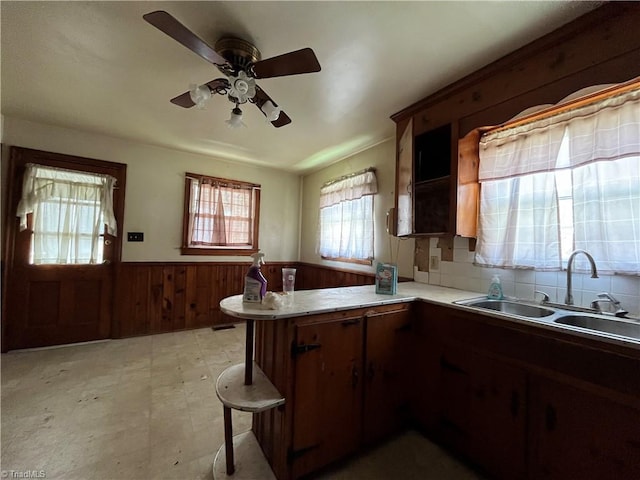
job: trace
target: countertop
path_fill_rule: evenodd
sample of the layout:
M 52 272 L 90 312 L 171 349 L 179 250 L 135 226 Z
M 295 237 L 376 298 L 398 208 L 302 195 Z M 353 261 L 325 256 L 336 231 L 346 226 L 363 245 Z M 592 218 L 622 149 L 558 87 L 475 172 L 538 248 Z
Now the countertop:
M 601 340 L 605 342 L 634 348 L 640 351 L 640 340 L 596 331 L 587 330 L 567 325 L 562 325 L 540 319 L 530 318 L 462 305 L 454 303 L 466 299 L 482 297 L 482 293 L 461 290 L 415 282 L 400 282 L 395 295 L 376 294 L 374 285 L 358 286 L 296 291 L 290 302 L 275 310 L 266 308 L 261 304 L 243 303 L 241 294 L 226 298 L 220 302 L 221 311 L 230 316 L 245 319 L 266 321 L 345 310 L 416 301 L 423 301 L 471 312 L 480 312 L 484 315 L 508 321 L 537 326 L 541 328 L 572 333 L 582 337 Z

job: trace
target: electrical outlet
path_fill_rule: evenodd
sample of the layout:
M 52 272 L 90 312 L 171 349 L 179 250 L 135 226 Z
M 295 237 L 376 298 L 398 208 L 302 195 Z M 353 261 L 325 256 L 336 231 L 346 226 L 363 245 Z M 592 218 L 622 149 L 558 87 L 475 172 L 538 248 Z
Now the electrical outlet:
M 431 271 L 435 271 L 439 270 L 439 261 L 440 261 L 437 255 L 433 255 L 431 256 L 430 257 L 429 270 Z
M 144 233 L 142 232 L 128 232 L 127 235 L 127 241 L 130 242 L 143 242 L 144 240 Z

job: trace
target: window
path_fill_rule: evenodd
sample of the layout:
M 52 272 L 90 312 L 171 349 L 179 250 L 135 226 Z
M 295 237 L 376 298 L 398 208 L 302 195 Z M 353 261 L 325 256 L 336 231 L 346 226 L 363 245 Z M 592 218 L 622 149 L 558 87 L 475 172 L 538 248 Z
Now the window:
M 319 231 L 318 251 L 322 258 L 359 263 L 371 264 L 373 258 L 374 236 L 373 213 L 373 197 L 377 190 L 377 181 L 373 168 L 328 182 L 322 186 L 320 193 Z
M 26 164 L 25 169 L 22 194 L 17 213 L 20 218 L 20 231 L 27 230 L 27 215 L 32 213 L 29 263 L 34 265 L 53 264 L 98 264 L 103 262 L 103 243 L 102 238 L 106 224 L 108 234 L 116 236 L 117 227 L 113 209 L 113 190 L 116 180 L 113 176 L 62 169 L 34 164 Z
M 185 208 L 183 226 L 183 241 L 182 254 L 225 255 L 249 255 L 258 251 L 258 236 L 260 193 L 260 185 L 238 181 L 187 173 L 185 185 Z
M 570 253 L 576 249 L 585 249 L 594 256 L 602 273 L 640 275 L 640 87 L 637 83 L 616 89 L 570 109 L 561 109 L 526 123 L 485 134 L 480 143 L 480 210 L 476 264 L 512 268 L 533 268 L 539 270 L 560 270 L 565 267 Z M 586 263 L 576 265 L 580 269 L 587 269 Z M 577 256 L 579 262 L 586 261 Z

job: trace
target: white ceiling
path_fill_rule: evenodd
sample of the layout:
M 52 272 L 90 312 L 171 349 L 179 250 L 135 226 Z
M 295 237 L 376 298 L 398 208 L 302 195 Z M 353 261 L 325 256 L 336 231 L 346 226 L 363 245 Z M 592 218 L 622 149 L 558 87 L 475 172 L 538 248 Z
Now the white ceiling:
M 302 173 L 311 171 L 386 140 L 394 134 L 394 125 L 389 116 L 460 78 L 600 5 L 594 2 L 257 2 L 1 2 L 1 109 L 2 115 L 98 133 L 236 161 L 251 162 Z M 221 76 L 215 67 L 141 19 L 143 14 L 156 10 L 166 10 L 210 45 L 226 34 L 252 41 L 266 58 L 306 47 L 313 48 L 323 69 L 318 73 L 259 80 L 258 84 L 287 112 L 294 122 L 279 129 L 271 126 L 254 105 L 243 106 L 246 129 L 230 130 L 225 123 L 233 106 L 224 96 L 214 96 L 205 110 L 186 109 L 170 104 L 169 99 L 188 90 L 189 84 L 200 84 Z

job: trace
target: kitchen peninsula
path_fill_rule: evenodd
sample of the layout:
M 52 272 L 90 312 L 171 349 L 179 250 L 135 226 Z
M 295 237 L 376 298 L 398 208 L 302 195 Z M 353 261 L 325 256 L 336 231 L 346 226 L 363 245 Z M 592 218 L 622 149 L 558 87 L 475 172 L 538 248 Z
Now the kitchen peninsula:
M 250 441 L 257 442 L 252 456 L 264 455 L 277 480 L 297 479 L 380 441 L 405 427 L 414 427 L 494 478 L 603 478 L 635 478 L 640 474 L 640 340 L 557 324 L 545 319 L 532 319 L 452 303 L 474 297 L 479 293 L 409 282 L 400 284 L 396 295 L 377 295 L 373 286 L 349 287 L 296 292 L 292 303 L 278 310 L 267 310 L 258 305 L 243 304 L 239 295 L 225 299 L 220 304 L 223 313 L 255 323 L 255 354 L 253 379 L 264 377 L 274 397 L 272 407 L 255 409 L 253 425 Z M 240 467 L 248 464 L 238 451 L 236 478 L 244 478 Z M 221 465 L 226 454 L 222 448 L 215 463 Z M 214 465 L 215 479 L 225 470 Z M 235 381 L 242 383 L 243 368 Z M 256 387 L 243 387 L 254 392 Z

